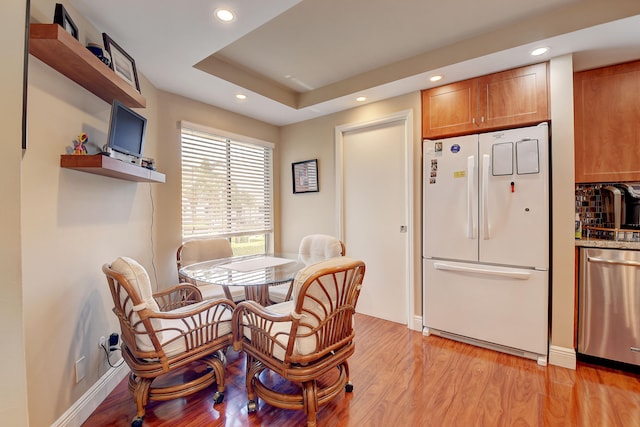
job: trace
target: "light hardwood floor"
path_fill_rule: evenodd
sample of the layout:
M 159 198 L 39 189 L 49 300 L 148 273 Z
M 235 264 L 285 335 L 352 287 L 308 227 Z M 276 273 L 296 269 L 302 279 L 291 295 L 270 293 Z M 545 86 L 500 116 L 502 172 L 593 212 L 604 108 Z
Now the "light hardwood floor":
M 640 375 L 579 362 L 576 371 L 554 366 L 541 367 L 534 361 L 492 351 L 434 336 L 425 337 L 398 324 L 363 315 L 356 315 L 356 353 L 350 360 L 351 379 L 355 390 L 319 409 L 318 420 L 319 426 L 378 426 L 382 427 L 427 426 L 640 426 Z M 144 426 L 304 426 L 306 418 L 302 412 L 272 408 L 260 400 L 257 413 L 247 414 L 243 354 L 229 350 L 224 403 L 214 406 L 212 401 L 213 387 L 186 398 L 148 404 Z M 83 424 L 87 426 L 129 426 L 136 408 L 124 380 Z

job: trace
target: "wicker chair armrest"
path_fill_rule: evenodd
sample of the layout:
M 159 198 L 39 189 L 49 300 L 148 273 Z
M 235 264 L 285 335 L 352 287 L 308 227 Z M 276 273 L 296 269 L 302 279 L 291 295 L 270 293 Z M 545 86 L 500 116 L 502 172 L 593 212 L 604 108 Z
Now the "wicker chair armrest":
M 177 340 L 184 340 L 186 349 L 190 351 L 208 342 L 219 339 L 224 335 L 228 334 L 230 342 L 232 338 L 230 331 L 222 333 L 225 323 L 229 329 L 235 304 L 231 301 L 226 299 L 208 300 L 204 302 L 169 312 L 158 312 L 146 309 L 139 312 L 142 321 L 152 326 L 155 320 L 162 320 L 162 329 L 153 330 L 153 326 L 146 329 L 153 331 L 150 335 L 153 342 L 156 333 L 160 332 L 174 334 L 173 338 L 163 343 L 155 342 L 156 350 L 162 352 L 164 347 Z
M 178 310 L 168 311 L 162 311 L 158 312 L 147 309 L 143 311 L 146 312 L 146 317 L 150 319 L 183 319 L 199 317 L 199 315 L 213 308 L 220 306 L 219 310 L 226 309 L 232 312 L 234 311 L 236 306 L 233 301 L 226 299 L 217 299 L 215 300 L 207 300 L 207 301 L 192 307 L 186 306 L 182 307 Z M 143 317 L 140 312 L 141 318 Z
M 242 345 L 244 327 L 263 328 L 270 324 L 280 322 L 291 322 L 301 317 L 295 313 L 283 314 L 272 311 L 256 302 L 251 300 L 247 300 L 237 304 L 233 314 L 232 324 L 234 341 L 234 348 L 237 352 L 241 349 Z
M 180 283 L 162 291 L 153 294 L 153 296 L 159 306 L 161 311 L 168 311 L 202 301 L 202 295 L 199 289 L 195 285 L 186 283 Z

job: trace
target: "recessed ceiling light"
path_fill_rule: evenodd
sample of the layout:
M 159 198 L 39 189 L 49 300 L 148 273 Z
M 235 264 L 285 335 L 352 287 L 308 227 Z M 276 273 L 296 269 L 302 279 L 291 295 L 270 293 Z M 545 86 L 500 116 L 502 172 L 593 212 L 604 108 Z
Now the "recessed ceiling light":
M 545 47 L 539 47 L 530 52 L 532 56 L 538 56 L 542 55 L 547 52 L 548 52 L 549 48 Z
M 363 96 L 360 96 L 356 98 L 356 101 L 361 102 L 363 102 L 367 100 L 367 97 Z
M 431 77 L 430 76 L 430 81 L 432 82 L 436 82 L 442 79 L 443 77 L 443 75 L 435 75 Z
M 217 9 L 215 12 L 215 16 L 221 21 L 226 22 L 230 22 L 234 20 L 235 16 L 234 12 L 228 9 Z
M 236 94 L 236 98 L 239 100 L 244 100 L 248 97 L 244 94 L 238 93 L 240 94 Z

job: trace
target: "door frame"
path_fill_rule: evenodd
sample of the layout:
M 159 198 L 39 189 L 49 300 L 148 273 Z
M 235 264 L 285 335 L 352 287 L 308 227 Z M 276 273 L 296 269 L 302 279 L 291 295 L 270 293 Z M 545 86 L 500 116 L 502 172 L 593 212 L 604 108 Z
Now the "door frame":
M 405 207 L 406 211 L 405 225 L 407 229 L 407 236 L 405 248 L 405 298 L 407 327 L 413 330 L 414 320 L 414 308 L 415 294 L 413 261 L 414 257 L 414 242 L 415 234 L 413 229 L 414 221 L 413 180 L 414 174 L 413 162 L 414 158 L 413 133 L 413 110 L 404 110 L 393 114 L 369 121 L 340 125 L 335 127 L 335 151 L 336 165 L 335 169 L 336 197 L 336 207 L 339 238 L 344 239 L 345 232 L 344 227 L 344 175 L 343 171 L 344 165 L 344 133 L 356 131 L 401 121 L 404 126 L 404 141 L 403 145 L 404 155 L 404 192 L 407 203 Z

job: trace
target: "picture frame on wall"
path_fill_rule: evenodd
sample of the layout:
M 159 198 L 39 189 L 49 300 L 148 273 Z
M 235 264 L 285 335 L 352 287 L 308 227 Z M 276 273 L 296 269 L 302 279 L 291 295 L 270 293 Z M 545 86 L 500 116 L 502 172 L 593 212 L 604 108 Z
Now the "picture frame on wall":
M 103 41 L 105 50 L 108 52 L 111 58 L 111 62 L 110 67 L 115 73 L 132 86 L 140 93 L 140 87 L 135 63 L 134 59 L 105 33 L 103 33 Z
M 58 24 L 70 34 L 77 40 L 79 39 L 79 35 L 77 27 L 62 4 L 56 2 L 54 13 L 54 23 Z
M 293 194 L 301 193 L 319 192 L 317 159 L 303 161 L 292 163 Z

